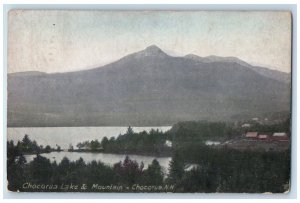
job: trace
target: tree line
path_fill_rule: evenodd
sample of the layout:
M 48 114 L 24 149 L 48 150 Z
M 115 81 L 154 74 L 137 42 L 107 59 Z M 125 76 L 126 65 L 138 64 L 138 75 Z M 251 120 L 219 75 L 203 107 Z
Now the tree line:
M 40 188 L 37 190 L 31 187 L 26 187 L 29 185 L 58 185 L 85 184 L 92 187 L 93 184 L 106 185 L 120 185 L 127 186 L 136 183 L 143 185 L 158 185 L 163 184 L 164 175 L 161 167 L 158 161 L 155 158 L 146 170 L 143 163 L 139 164 L 135 161 L 131 160 L 128 156 L 121 162 L 117 163 L 112 166 L 109 166 L 99 161 L 94 161 L 87 163 L 81 158 L 76 161 L 71 162 L 68 158 L 64 157 L 60 163 L 52 162 L 48 159 L 38 154 L 36 156 L 31 162 L 27 163 L 22 153 L 16 148 L 12 148 L 11 144 L 8 151 L 7 168 L 8 189 L 12 191 L 34 191 L 32 192 L 43 191 L 47 192 L 51 191 L 60 192 L 69 191 L 69 188 Z M 85 192 L 93 192 L 93 188 L 89 186 Z M 113 191 L 105 191 L 108 192 L 115 192 Z
M 91 184 L 131 186 L 135 184 L 146 185 L 159 185 L 170 184 L 175 186 L 173 192 L 233 192 L 260 193 L 265 192 L 280 193 L 288 190 L 290 181 L 290 150 L 278 152 L 272 151 L 267 152 L 251 151 L 240 151 L 224 147 L 220 148 L 210 148 L 204 144 L 202 140 L 213 139 L 226 139 L 240 135 L 243 130 L 231 124 L 213 122 L 183 122 L 176 125 L 169 131 L 163 133 L 157 130 L 145 131 L 136 134 L 130 126 L 126 133 L 115 138 L 104 138 L 100 141 L 95 140 L 77 144 L 78 149 L 87 147 L 93 150 L 101 149 L 105 152 L 125 153 L 140 153 L 163 154 L 166 150 L 172 158 L 168 168 L 164 170 L 156 159 L 146 168 L 143 163 L 138 163 L 127 157 L 123 161 L 110 166 L 94 161 L 87 163 L 82 159 L 71 161 L 65 158 L 59 163 L 53 162 L 39 154 L 47 148 L 40 147 L 37 151 L 38 144 L 27 136 L 15 145 L 12 141 L 7 142 L 7 169 L 8 189 L 14 191 L 36 191 L 36 190 L 22 187 L 24 183 L 57 185 L 64 184 Z M 270 131 L 275 130 L 286 131 L 288 124 L 282 124 L 264 127 L 259 125 L 254 127 Z M 24 155 L 30 153 L 37 154 L 33 161 L 26 163 Z M 172 148 L 165 145 L 165 140 L 172 140 Z M 91 188 L 85 192 L 95 192 Z M 70 191 L 67 189 L 62 189 L 58 191 Z
M 38 145 L 36 141 L 34 139 L 33 141 L 28 137 L 30 136 L 26 134 L 20 142 L 19 140 L 15 146 L 14 143 L 12 140 L 8 142 L 7 141 L 7 146 L 8 150 L 14 148 L 19 149 L 17 150 L 21 152 L 24 154 L 32 154 L 49 153 L 55 151 L 61 151 L 61 147 L 58 145 L 56 145 L 56 148 L 50 147 L 52 146 L 46 145 L 45 147 L 42 145 Z
M 105 137 L 100 141 L 96 140 L 87 141 L 79 143 L 75 146 L 78 148 L 78 151 L 87 151 L 98 152 L 98 151 L 110 153 L 135 154 L 139 154 L 161 156 L 171 156 L 171 148 L 165 145 L 165 143 L 168 138 L 168 134 L 161 131 L 152 129 L 148 132 L 144 131 L 138 133 L 134 132 L 132 128 L 129 126 L 126 133 L 120 134 L 117 138 L 113 137 L 109 138 Z
M 214 149 L 195 144 L 187 148 L 183 147 L 177 149 L 173 152 L 172 159 L 169 165 L 167 176 L 164 176 L 164 170 L 156 159 L 146 169 L 143 163 L 139 164 L 131 159 L 127 156 L 123 162 L 116 163 L 112 166 L 105 165 L 104 163 L 93 161 L 86 164 L 82 158 L 73 162 L 65 158 L 59 163 L 53 162 L 39 154 L 28 164 L 22 154 L 17 148 L 10 148 L 8 151 L 7 169 L 8 177 L 8 189 L 12 191 L 37 191 L 31 188 L 23 188 L 23 183 L 40 184 L 86 184 L 91 186 L 92 184 L 111 185 L 111 184 L 131 187 L 133 184 L 148 185 L 158 185 L 171 184 L 175 186 L 173 192 L 236 192 L 259 193 L 265 192 L 280 193 L 289 190 L 290 172 L 290 151 L 278 152 L 267 152 L 239 151 L 225 148 L 221 149 Z M 193 162 L 194 167 L 187 171 L 187 166 Z M 86 192 L 94 192 L 90 187 Z M 61 189 L 57 191 L 70 191 L 67 189 Z M 41 191 L 50 191 L 48 190 L 38 190 Z

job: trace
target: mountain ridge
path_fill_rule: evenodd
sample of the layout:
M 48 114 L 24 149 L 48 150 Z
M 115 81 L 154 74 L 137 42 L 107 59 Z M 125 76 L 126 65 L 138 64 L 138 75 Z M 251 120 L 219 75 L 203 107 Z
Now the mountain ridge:
M 106 65 L 92 69 L 73 72 L 46 74 L 39 74 L 19 76 L 9 75 L 8 80 L 8 126 L 18 127 L 33 126 L 78 126 L 133 125 L 141 126 L 160 125 L 169 125 L 179 121 L 194 120 L 231 120 L 237 114 L 256 116 L 267 112 L 280 111 L 289 111 L 290 85 L 283 82 L 266 77 L 249 68 L 234 62 L 219 61 L 210 63 L 201 62 L 183 57 L 173 57 L 168 55 L 156 46 L 151 46 L 141 51 L 127 55 L 116 61 Z
M 38 71 L 29 71 L 10 73 L 7 75 L 16 75 L 20 76 L 24 75 L 28 75 L 32 74 L 33 75 L 50 74 L 71 73 L 85 71 L 90 71 L 103 68 L 104 67 L 108 65 L 133 56 L 137 57 L 154 56 L 164 57 L 183 58 L 192 59 L 197 61 L 206 63 L 221 62 L 234 62 L 246 67 L 250 68 L 258 73 L 262 75 L 282 82 L 289 83 L 291 82 L 291 78 L 290 73 L 288 73 L 276 70 L 271 69 L 266 67 L 256 66 L 251 65 L 248 63 L 236 57 L 229 56 L 225 57 L 218 56 L 214 55 L 211 55 L 204 57 L 199 56 L 195 54 L 188 54 L 184 56 L 173 56 L 169 55 L 166 53 L 160 48 L 157 45 L 153 44 L 140 51 L 132 53 L 121 58 L 108 64 L 88 69 L 84 70 L 80 70 L 67 72 L 63 72 L 49 73 Z

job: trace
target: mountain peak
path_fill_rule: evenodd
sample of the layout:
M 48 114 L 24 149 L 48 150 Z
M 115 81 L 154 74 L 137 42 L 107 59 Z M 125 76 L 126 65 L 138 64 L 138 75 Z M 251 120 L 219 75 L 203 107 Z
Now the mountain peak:
M 154 52 L 163 52 L 159 47 L 153 44 L 153 45 L 148 46 L 145 50 L 147 51 Z
M 156 45 L 152 45 L 150 46 L 149 46 L 145 49 L 140 52 L 138 52 L 138 55 L 141 56 L 149 56 L 164 57 L 168 55 L 157 46 Z

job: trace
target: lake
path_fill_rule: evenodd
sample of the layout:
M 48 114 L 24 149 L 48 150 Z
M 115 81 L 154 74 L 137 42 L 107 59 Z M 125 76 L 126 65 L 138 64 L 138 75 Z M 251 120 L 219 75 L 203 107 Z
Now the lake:
M 79 159 L 81 157 L 86 162 L 84 163 L 89 163 L 93 161 L 93 160 L 98 161 L 100 161 L 107 165 L 112 166 L 116 163 L 121 162 L 119 161 L 124 161 L 126 155 L 121 154 L 99 153 L 76 152 L 75 152 L 53 152 L 49 153 L 44 153 L 40 155 L 47 158 L 52 162 L 57 161 L 55 162 L 60 163 L 63 158 L 66 157 L 71 161 L 75 161 Z M 129 155 L 130 159 L 136 161 L 140 164 L 142 161 L 144 164 L 144 168 L 147 169 L 148 165 L 152 163 L 153 159 L 157 159 L 157 160 L 163 168 L 165 175 L 167 172 L 168 168 L 171 157 L 157 157 L 151 156 L 133 155 Z M 26 155 L 24 156 L 27 162 L 29 162 L 33 160 L 36 156 L 37 155 Z
M 120 134 L 125 134 L 127 130 L 127 127 L 36 127 L 32 128 L 7 128 L 7 140 L 13 140 L 16 144 L 18 140 L 22 140 L 25 134 L 29 135 L 29 138 L 36 141 L 39 145 L 45 146 L 48 145 L 55 148 L 57 143 L 63 149 L 68 149 L 71 143 L 76 149 L 76 145 L 80 142 L 89 141 L 97 139 L 100 141 L 106 136 L 108 138 L 112 137 L 116 137 Z M 167 130 L 171 129 L 171 126 L 161 126 L 157 127 L 156 126 L 152 127 L 132 127 L 134 132 L 140 132 L 144 131 L 144 130 L 148 132 L 152 129 L 157 129 L 163 132 L 167 131 Z
M 88 141 L 97 139 L 101 141 L 103 137 L 117 137 L 118 135 L 126 133 L 128 127 L 37 127 L 33 128 L 7 128 L 7 140 L 13 140 L 16 144 L 20 139 L 21 141 L 26 133 L 31 140 L 35 140 L 38 144 L 44 146 L 49 145 L 52 147 L 56 148 L 56 144 L 60 146 L 63 149 L 67 149 L 71 143 L 76 149 L 76 145 L 80 142 Z M 111 166 L 116 163 L 125 159 L 126 155 L 124 154 L 93 153 L 79 152 L 64 152 L 54 152 L 42 154 L 45 157 L 53 161 L 55 160 L 58 163 L 65 157 L 72 161 L 77 161 L 81 156 L 86 163 L 93 161 L 93 160 L 100 161 Z M 153 159 L 157 159 L 161 166 L 163 167 L 166 173 L 171 157 L 159 157 L 149 156 L 133 155 L 129 155 L 130 159 L 137 161 L 139 164 L 143 162 L 146 169 Z M 164 132 L 172 128 L 169 126 L 161 126 L 157 127 L 155 126 L 153 127 L 132 127 L 134 132 L 139 132 L 146 131 L 148 132 L 152 129 L 157 129 Z M 28 162 L 32 161 L 36 155 L 26 155 L 25 157 Z

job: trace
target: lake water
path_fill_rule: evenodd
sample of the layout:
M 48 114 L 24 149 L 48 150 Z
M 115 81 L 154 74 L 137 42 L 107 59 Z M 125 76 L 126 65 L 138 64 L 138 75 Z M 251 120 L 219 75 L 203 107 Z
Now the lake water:
M 7 140 L 13 140 L 16 144 L 18 140 L 22 140 L 25 134 L 29 135 L 29 138 L 36 141 L 39 145 L 45 146 L 48 145 L 55 148 L 57 143 L 63 149 L 67 149 L 71 143 L 76 149 L 76 145 L 80 142 L 89 141 L 97 139 L 101 141 L 103 137 L 116 137 L 120 134 L 125 134 L 127 130 L 127 127 L 36 127 L 34 128 L 7 128 Z M 132 127 L 134 132 L 140 132 L 144 131 L 144 130 L 148 132 L 152 129 L 157 129 L 164 132 L 172 128 L 169 126 L 161 126 L 157 127 L 156 126 L 152 127 Z
M 207 140 L 205 143 L 205 145 L 211 146 L 212 145 L 218 145 L 222 143 L 218 141 L 213 141 Z
M 103 137 L 116 137 L 120 134 L 126 133 L 128 127 L 43 127 L 39 128 L 7 128 L 7 140 L 13 140 L 16 144 L 18 140 L 22 140 L 25 134 L 27 134 L 31 140 L 35 140 L 37 144 L 45 146 L 48 145 L 55 148 L 57 143 L 63 149 L 67 149 L 71 143 L 75 147 L 80 142 L 88 141 L 97 139 L 101 141 Z M 116 163 L 125 159 L 126 155 L 124 154 L 91 153 L 79 152 L 64 152 L 54 152 L 42 154 L 45 157 L 53 161 L 55 160 L 58 163 L 65 157 L 72 161 L 77 161 L 81 156 L 86 163 L 90 162 L 94 160 L 99 161 L 111 166 Z M 129 155 L 130 159 L 137 161 L 139 164 L 143 162 L 146 169 L 153 159 L 157 159 L 160 164 L 164 169 L 166 173 L 171 157 L 159 157 L 149 156 L 133 155 Z M 158 127 L 132 127 L 134 132 L 140 132 L 144 131 L 144 130 L 148 132 L 152 129 L 157 129 L 164 132 L 172 128 L 170 126 L 162 126 Z M 36 155 L 26 155 L 25 157 L 28 162 L 32 161 Z
M 93 161 L 93 160 L 102 162 L 105 164 L 112 166 L 116 163 L 121 162 L 119 161 L 124 161 L 126 155 L 121 154 L 99 153 L 74 152 L 53 152 L 49 153 L 45 153 L 40 155 L 43 156 L 49 159 L 53 162 L 55 161 L 59 164 L 63 158 L 66 157 L 71 161 L 75 161 L 79 159 L 81 157 L 86 162 L 84 163 L 89 163 Z M 144 168 L 147 169 L 148 165 L 152 163 L 153 159 L 156 159 L 160 164 L 163 167 L 164 173 L 167 173 L 168 168 L 171 157 L 156 157 L 152 156 L 132 155 L 127 155 L 129 156 L 131 160 L 133 160 L 137 161 L 140 165 L 142 161 L 144 164 Z M 37 155 L 24 155 L 25 159 L 29 162 L 33 160 L 36 156 Z

